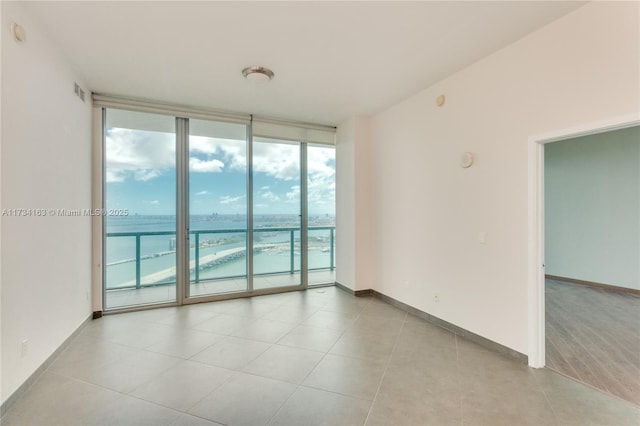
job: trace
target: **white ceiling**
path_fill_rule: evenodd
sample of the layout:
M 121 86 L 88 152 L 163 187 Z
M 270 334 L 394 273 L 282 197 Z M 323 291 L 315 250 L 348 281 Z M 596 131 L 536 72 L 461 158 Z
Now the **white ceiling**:
M 91 91 L 227 111 L 256 114 L 293 120 L 335 125 L 350 116 L 373 114 L 405 98 L 581 6 L 583 2 L 510 1 L 486 2 L 205 2 L 66 2 L 24 2 L 83 78 Z M 241 69 L 252 65 L 267 66 L 275 72 L 275 78 L 265 85 L 254 85 L 242 78 Z

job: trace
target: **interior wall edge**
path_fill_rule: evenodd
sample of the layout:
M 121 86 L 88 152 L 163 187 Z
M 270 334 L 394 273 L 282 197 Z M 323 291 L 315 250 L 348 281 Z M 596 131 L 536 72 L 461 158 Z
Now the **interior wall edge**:
M 369 290 L 371 295 L 380 299 L 387 303 L 400 309 L 411 315 L 416 316 L 432 324 L 442 328 L 456 335 L 464 338 L 492 351 L 499 353 L 517 361 L 522 364 L 528 364 L 528 356 L 520 352 L 477 334 L 421 310 L 382 293 L 376 290 Z
M 93 320 L 94 320 L 93 315 L 89 315 L 53 352 L 50 356 L 45 359 L 42 363 L 17 389 L 4 401 L 0 405 L 0 418 L 5 414 L 18 399 L 24 395 L 26 391 L 30 388 L 55 360 L 69 345 L 88 324 Z

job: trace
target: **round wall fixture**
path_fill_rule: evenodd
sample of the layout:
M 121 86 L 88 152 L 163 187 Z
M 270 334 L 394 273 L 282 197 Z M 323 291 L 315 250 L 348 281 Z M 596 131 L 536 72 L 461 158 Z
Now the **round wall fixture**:
M 26 37 L 26 33 L 23 27 L 16 23 L 17 22 L 12 22 L 11 24 L 11 28 L 14 39 L 18 42 L 22 42 L 24 41 Z
M 470 152 L 464 152 L 461 157 L 460 162 L 460 166 L 463 168 L 468 168 L 473 164 L 474 160 L 473 154 Z
M 436 99 L 436 105 L 440 107 L 444 106 L 444 105 L 446 101 L 445 95 L 439 95 Z
M 242 69 L 242 75 L 248 80 L 254 82 L 265 82 L 270 80 L 274 77 L 274 73 L 269 69 L 265 67 L 259 66 L 252 66 Z

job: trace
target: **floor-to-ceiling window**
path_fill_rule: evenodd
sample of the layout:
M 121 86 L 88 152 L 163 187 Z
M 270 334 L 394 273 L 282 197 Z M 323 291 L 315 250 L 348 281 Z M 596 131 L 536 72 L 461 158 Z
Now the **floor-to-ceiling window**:
M 335 150 L 334 146 L 308 145 L 307 150 L 307 180 L 308 244 L 307 248 L 308 258 L 308 284 L 311 285 L 329 282 L 335 282 L 335 220 Z
M 193 297 L 245 291 L 248 289 L 248 267 L 247 252 L 248 242 L 247 151 L 247 125 L 201 120 L 189 120 L 188 164 L 189 176 L 189 265 L 190 275 L 189 296 Z
M 258 289 L 262 288 L 296 286 L 302 284 L 301 263 L 302 248 L 301 173 L 301 144 L 292 142 L 262 138 L 254 138 L 253 143 L 253 234 L 254 238 L 253 255 L 254 288 Z
M 253 136 L 251 120 L 223 121 L 105 108 L 102 115 L 103 141 L 103 225 L 102 242 L 104 308 L 108 310 L 163 303 L 178 303 L 301 288 L 335 282 L 335 150 L 333 146 L 309 143 L 304 138 Z
M 104 269 L 105 309 L 126 306 L 176 301 L 176 148 L 175 119 L 169 116 L 109 109 L 105 113 L 104 138 Z

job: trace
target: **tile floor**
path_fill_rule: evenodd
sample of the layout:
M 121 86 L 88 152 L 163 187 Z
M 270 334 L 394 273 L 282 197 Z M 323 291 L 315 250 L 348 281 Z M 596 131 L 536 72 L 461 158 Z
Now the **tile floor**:
M 606 395 L 547 370 L 534 370 L 480 347 L 373 298 L 356 298 L 332 286 L 306 291 L 108 316 L 91 322 L 3 418 L 2 425 L 409 425 L 640 425 L 640 410 L 628 403 Z

